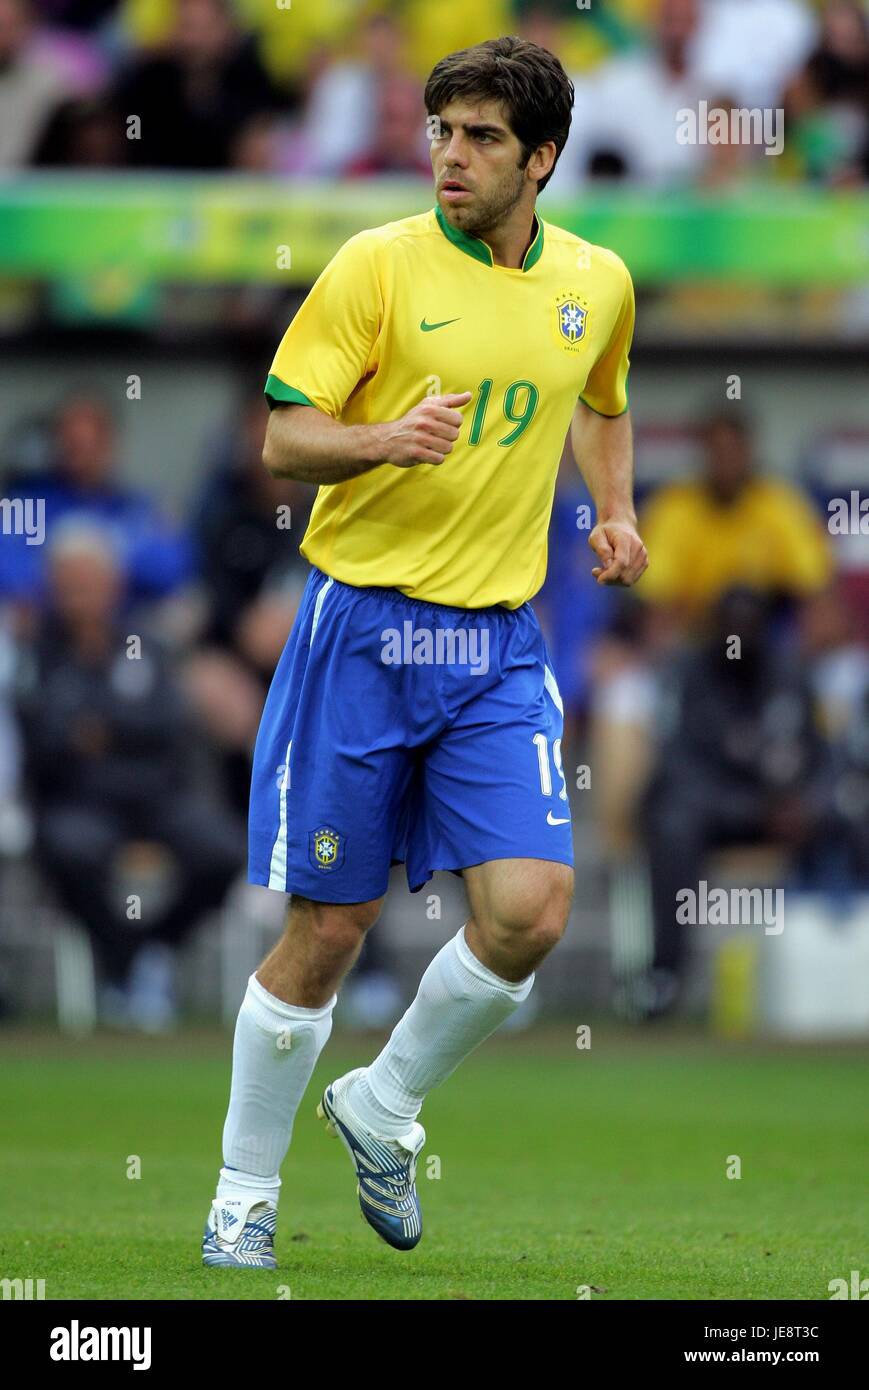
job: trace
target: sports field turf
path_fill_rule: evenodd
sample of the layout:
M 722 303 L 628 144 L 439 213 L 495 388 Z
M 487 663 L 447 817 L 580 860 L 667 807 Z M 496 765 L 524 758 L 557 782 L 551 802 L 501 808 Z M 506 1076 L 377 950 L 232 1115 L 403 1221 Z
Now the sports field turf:
M 204 1270 L 197 1249 L 219 1162 L 219 1142 L 228 1084 L 229 1037 L 198 1031 L 164 1042 L 102 1035 L 82 1043 L 9 1029 L 0 1038 L 0 1277 L 46 1279 L 45 1298 L 214 1299 L 574 1299 L 585 1284 L 594 1299 L 829 1299 L 828 1281 L 865 1267 L 869 1225 L 867 1059 L 865 1050 L 724 1046 L 677 1029 L 637 1033 L 593 1028 L 591 1051 L 577 1051 L 573 1024 L 492 1040 L 426 1103 L 427 1147 L 419 1169 L 426 1234 L 416 1252 L 399 1254 L 381 1243 L 359 1217 L 352 1171 L 342 1146 L 326 1135 L 312 1113 L 324 1082 L 373 1056 L 378 1040 L 336 1035 L 325 1053 L 299 1114 L 293 1148 L 284 1168 L 277 1272 Z M 741 1158 L 742 1179 L 725 1177 L 730 1155 Z M 141 1158 L 141 1179 L 126 1177 L 131 1155 Z M 427 1178 L 432 1154 L 440 1158 L 441 1177 Z

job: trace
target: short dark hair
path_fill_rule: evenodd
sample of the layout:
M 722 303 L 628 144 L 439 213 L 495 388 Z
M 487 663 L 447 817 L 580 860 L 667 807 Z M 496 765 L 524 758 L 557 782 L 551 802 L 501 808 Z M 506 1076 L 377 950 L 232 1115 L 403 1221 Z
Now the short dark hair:
M 548 50 L 530 41 L 512 36 L 487 41 L 446 56 L 435 65 L 426 83 L 425 102 L 428 115 L 437 115 L 453 99 L 475 97 L 500 102 L 506 110 L 510 126 L 522 146 L 523 157 L 520 167 L 525 167 L 533 152 L 543 143 L 551 140 L 556 146 L 556 162 L 564 147 L 570 128 L 575 89 L 557 57 Z M 538 193 L 544 188 L 554 170 L 554 163 L 552 171 L 538 181 Z

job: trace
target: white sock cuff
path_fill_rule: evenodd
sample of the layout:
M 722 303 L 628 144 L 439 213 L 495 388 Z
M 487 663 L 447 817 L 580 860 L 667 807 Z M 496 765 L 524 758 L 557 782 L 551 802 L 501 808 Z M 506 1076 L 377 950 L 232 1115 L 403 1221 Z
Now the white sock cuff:
M 267 1195 L 272 1195 L 276 1202 L 281 1186 L 281 1178 L 276 1174 L 270 1177 L 261 1176 L 233 1168 L 223 1166 L 220 1170 L 220 1177 L 222 1184 L 250 1190 Z M 219 1186 L 217 1195 L 222 1195 Z
M 269 993 L 256 978 L 254 973 L 249 978 L 246 992 L 241 1008 L 250 1014 L 261 1027 L 269 1029 L 281 1024 L 285 1019 L 294 1022 L 315 1024 L 329 1018 L 337 1001 L 337 993 L 323 1006 L 313 1009 L 286 1003 Z
M 465 933 L 465 924 L 461 928 L 454 939 L 459 962 L 465 969 L 483 983 L 503 994 L 508 993 L 517 1004 L 523 1002 L 531 992 L 535 978 L 534 972 L 524 980 L 517 982 L 507 981 L 498 976 L 475 956 L 466 942 Z

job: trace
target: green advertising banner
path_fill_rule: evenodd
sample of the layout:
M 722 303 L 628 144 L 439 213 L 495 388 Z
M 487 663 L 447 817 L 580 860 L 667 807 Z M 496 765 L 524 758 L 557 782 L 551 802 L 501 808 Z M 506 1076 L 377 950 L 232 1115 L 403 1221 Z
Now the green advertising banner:
M 119 281 L 309 285 L 340 245 L 356 231 L 425 210 L 434 203 L 429 185 L 418 182 L 371 182 L 337 185 L 232 177 L 190 178 L 167 175 L 148 177 L 118 173 L 111 176 L 24 174 L 0 178 L 0 277 L 57 280 L 81 276 L 117 276 Z M 869 194 L 766 187 L 736 194 L 655 193 L 627 190 L 594 190 L 571 204 L 542 201 L 542 215 L 591 241 L 613 248 L 627 261 L 638 286 L 694 281 L 734 281 L 777 287 L 822 285 L 844 287 L 869 281 Z

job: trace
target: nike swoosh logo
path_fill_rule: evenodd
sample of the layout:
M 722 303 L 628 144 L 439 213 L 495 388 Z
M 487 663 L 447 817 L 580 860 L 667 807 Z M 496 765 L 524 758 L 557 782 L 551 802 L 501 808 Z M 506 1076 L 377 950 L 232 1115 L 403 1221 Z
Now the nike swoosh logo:
M 424 317 L 420 324 L 420 329 L 424 332 L 429 332 L 458 321 L 460 320 L 456 318 L 450 320 L 429 324 Z
M 552 812 L 550 811 L 547 816 L 547 823 L 551 826 L 570 823 L 569 822 L 570 817 L 561 819 L 554 818 Z

